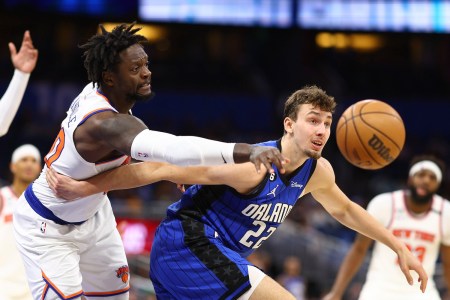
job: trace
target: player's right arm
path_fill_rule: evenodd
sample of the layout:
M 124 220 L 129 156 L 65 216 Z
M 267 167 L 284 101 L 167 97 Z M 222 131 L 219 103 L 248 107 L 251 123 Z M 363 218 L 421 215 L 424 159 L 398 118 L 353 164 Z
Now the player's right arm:
M 257 185 L 265 175 L 263 171 L 259 175 L 251 163 L 235 165 L 205 166 L 196 166 L 182 167 L 165 163 L 153 162 L 144 162 L 119 167 L 102 173 L 88 179 L 81 181 L 77 181 L 66 176 L 59 174 L 52 169 L 47 170 L 46 174 L 49 185 L 57 197 L 72 200 L 80 197 L 84 197 L 105 191 L 128 189 L 150 184 L 158 181 L 165 180 L 171 181 L 175 183 L 212 185 L 220 184 L 224 184 L 232 187 L 240 193 L 247 193 Z
M 323 299 L 326 300 L 341 300 L 344 294 L 346 289 L 353 278 L 360 268 L 364 261 L 367 252 L 373 241 L 369 238 L 361 234 L 357 234 L 354 242 L 346 256 L 343 261 L 341 265 L 334 283 L 331 290 Z
M 99 160 L 100 151 L 108 151 L 117 150 L 137 160 L 148 161 L 166 162 L 177 165 L 219 165 L 225 163 L 231 164 L 236 163 L 253 162 L 258 172 L 263 164 L 267 170 L 273 171 L 271 164 L 273 163 L 283 172 L 285 159 L 277 148 L 271 147 L 256 146 L 242 143 L 225 143 L 192 136 L 177 136 L 162 132 L 152 131 L 147 128 L 145 124 L 134 116 L 107 111 L 96 114 L 91 117 L 81 126 L 75 132 L 74 136 L 77 150 L 87 161 L 94 162 Z
M 425 293 L 428 277 L 423 267 L 418 260 L 407 248 L 404 243 L 397 238 L 379 222 L 360 206 L 352 201 L 340 190 L 335 181 L 335 177 L 333 169 L 328 161 L 323 158 L 319 158 L 316 168 L 308 184 L 305 189 L 304 194 L 310 192 L 317 201 L 338 221 L 344 225 L 370 238 L 378 241 L 384 244 L 393 250 L 397 255 L 400 268 L 409 284 L 413 285 L 413 279 L 409 270 L 413 270 L 419 275 L 420 287 L 421 291 Z
M 16 114 L 24 94 L 31 72 L 33 71 L 37 61 L 38 53 L 32 43 L 30 34 L 27 30 L 24 35 L 21 47 L 18 53 L 13 43 L 9 43 L 11 57 L 15 70 L 13 77 L 5 93 L 0 100 L 0 136 L 5 135 L 8 131 L 13 119 Z

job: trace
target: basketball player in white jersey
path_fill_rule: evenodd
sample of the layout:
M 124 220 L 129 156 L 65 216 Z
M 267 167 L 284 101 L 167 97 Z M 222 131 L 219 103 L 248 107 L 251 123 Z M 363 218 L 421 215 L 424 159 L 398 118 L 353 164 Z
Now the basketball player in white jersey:
M 13 180 L 11 185 L 0 188 L 0 239 L 1 243 L 0 250 L 0 299 L 5 300 L 32 300 L 31 294 L 28 286 L 23 263 L 16 246 L 12 221 L 13 217 L 13 212 L 19 197 L 30 183 L 31 183 L 38 177 L 41 167 L 41 157 L 37 148 L 29 144 L 18 147 L 13 153 L 11 160 L 10 169 L 13 175 Z
M 403 241 L 422 263 L 429 276 L 428 288 L 424 294 L 417 293 L 415 287 L 404 284 L 402 274 L 398 271 L 397 260 L 387 247 L 377 242 L 374 247 L 365 283 L 359 297 L 360 300 L 438 300 L 440 297 L 433 280 L 436 261 L 440 251 L 443 261 L 445 281 L 450 288 L 450 205 L 449 201 L 436 194 L 442 180 L 444 166 L 442 162 L 432 157 L 422 156 L 413 160 L 409 173 L 408 190 L 400 190 L 376 196 L 369 204 L 367 210 L 371 214 L 396 236 Z M 358 235 L 339 270 L 336 280 L 330 292 L 324 299 L 329 300 L 337 300 L 342 299 L 346 288 L 362 264 L 372 241 L 362 235 Z
M 30 74 L 35 68 L 38 56 L 38 51 L 34 48 L 29 31 L 25 31 L 20 51 L 18 53 L 15 46 L 13 43 L 9 43 L 9 47 L 11 56 L 11 60 L 15 68 L 15 71 L 12 79 L 6 91 L 0 101 L 0 137 L 7 133 L 14 117 L 22 100 L 30 75 Z
M 224 143 L 193 137 L 179 137 L 149 130 L 144 123 L 132 115 L 130 110 L 136 103 L 152 97 L 151 74 L 148 68 L 148 57 L 141 44 L 146 41 L 144 37 L 135 33 L 140 30 L 130 25 L 123 24 L 108 32 L 101 26 L 101 33 L 93 36 L 81 47 L 84 51 L 84 63 L 91 81 L 72 103 L 61 125 L 61 129 L 50 151 L 45 157 L 45 166 L 40 176 L 20 197 L 18 207 L 14 214 L 14 226 L 19 249 L 23 257 L 32 294 L 35 299 L 77 299 L 83 297 L 107 297 L 111 299 L 128 299 L 129 281 L 129 272 L 123 245 L 117 229 L 110 203 L 104 192 L 99 193 L 70 202 L 57 198 L 47 184 L 45 174 L 50 166 L 58 172 L 76 179 L 84 179 L 129 162 L 130 157 L 139 160 L 165 161 L 177 164 L 201 164 L 208 165 L 228 163 L 253 162 L 258 170 L 263 163 L 270 171 L 273 162 L 283 170 L 281 153 L 275 147 L 263 147 L 246 144 Z

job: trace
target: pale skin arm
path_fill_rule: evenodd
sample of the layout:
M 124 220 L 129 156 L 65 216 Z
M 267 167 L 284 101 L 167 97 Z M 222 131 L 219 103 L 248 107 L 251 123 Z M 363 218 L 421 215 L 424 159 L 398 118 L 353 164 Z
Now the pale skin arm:
M 450 246 L 441 245 L 441 257 L 442 259 L 444 276 L 448 293 L 449 295 L 450 293 Z
M 343 261 L 341 265 L 331 291 L 322 299 L 327 300 L 341 300 L 344 293 L 349 284 L 355 275 L 359 270 L 361 266 L 364 261 L 366 254 L 369 248 L 374 241 L 364 235 L 358 234 L 352 246 Z
M 31 73 L 34 69 L 36 65 L 38 56 L 38 50 L 34 48 L 29 30 L 25 31 L 21 47 L 18 53 L 15 45 L 11 42 L 8 44 L 11 56 L 11 60 L 15 68 L 25 73 Z
M 337 220 L 344 225 L 374 240 L 376 240 L 386 245 L 390 248 L 397 254 L 399 261 L 399 265 L 409 284 L 413 285 L 413 280 L 409 270 L 414 270 L 419 276 L 419 280 L 421 283 L 420 289 L 424 292 L 427 284 L 428 278 L 426 273 L 417 258 L 413 256 L 403 243 L 396 238 L 364 209 L 349 199 L 339 188 L 335 182 L 334 172 L 329 162 L 322 158 L 318 160 L 316 169 L 304 193 L 311 192 L 315 199 Z
M 64 199 L 71 200 L 82 197 L 105 191 L 135 188 L 163 180 L 171 181 L 175 183 L 212 185 L 217 184 L 224 184 L 229 186 L 242 193 L 246 193 L 259 183 L 265 175 L 266 168 L 262 167 L 263 172 L 259 173 L 254 167 L 253 163 L 248 163 L 232 165 L 208 166 L 197 166 L 181 167 L 165 163 L 149 162 L 144 162 L 124 166 L 107 171 L 84 181 L 78 181 L 59 174 L 52 169 L 47 170 L 46 175 L 50 188 L 54 191 L 56 196 Z

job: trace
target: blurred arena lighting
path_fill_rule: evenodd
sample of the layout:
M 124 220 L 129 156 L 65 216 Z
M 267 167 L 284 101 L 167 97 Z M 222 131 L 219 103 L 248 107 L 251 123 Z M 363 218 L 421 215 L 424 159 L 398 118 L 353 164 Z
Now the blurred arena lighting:
M 151 42 L 159 41 L 165 39 L 167 35 L 167 30 L 161 26 L 150 25 L 144 24 L 136 24 L 136 27 L 140 27 L 142 28 L 139 32 L 139 34 L 143 35 L 145 37 Z M 116 26 L 120 25 L 120 23 L 113 23 L 105 22 L 107 23 L 103 23 L 103 25 L 107 31 L 111 31 Z
M 337 33 L 321 32 L 316 35 L 316 44 L 321 48 L 331 48 L 344 49 L 348 48 L 357 51 L 367 51 L 365 52 L 375 51 L 383 46 L 383 40 L 380 35 L 364 33 L 353 33 L 349 34 L 343 33 Z

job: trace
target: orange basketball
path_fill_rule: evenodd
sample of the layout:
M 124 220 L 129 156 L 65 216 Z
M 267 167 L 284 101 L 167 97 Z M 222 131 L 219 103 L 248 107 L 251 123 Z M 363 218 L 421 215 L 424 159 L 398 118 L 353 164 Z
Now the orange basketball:
M 337 125 L 336 132 L 337 143 L 340 151 L 343 155 L 351 164 L 364 169 L 379 169 L 391 163 L 400 153 L 404 145 L 405 139 L 405 129 L 403 121 L 397 111 L 389 105 L 384 102 L 377 100 L 363 100 L 354 104 L 347 108 L 340 118 Z

